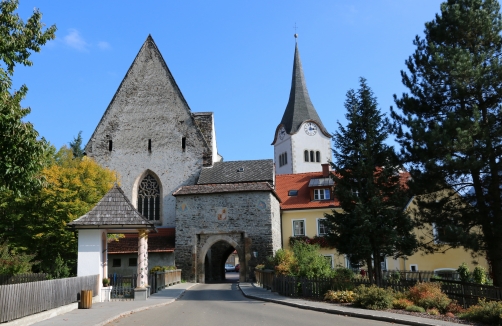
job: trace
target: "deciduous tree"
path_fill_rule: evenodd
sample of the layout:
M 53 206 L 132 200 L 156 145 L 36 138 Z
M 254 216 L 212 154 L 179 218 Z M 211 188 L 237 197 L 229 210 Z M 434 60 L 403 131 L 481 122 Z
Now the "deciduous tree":
M 44 30 L 41 20 L 42 14 L 36 9 L 31 17 L 24 23 L 18 15 L 14 13 L 18 6 L 18 0 L 5 0 L 0 2 L 0 188 L 12 190 L 18 193 L 25 192 L 33 188 L 33 186 L 39 184 L 38 172 L 42 169 L 44 161 L 44 153 L 49 146 L 43 138 L 38 140 L 38 134 L 31 123 L 22 120 L 30 113 L 30 108 L 22 108 L 20 103 L 26 95 L 28 89 L 25 84 L 18 90 L 12 90 L 12 75 L 17 64 L 28 66 L 33 65 L 29 58 L 32 52 L 39 52 L 42 45 L 54 38 L 56 29 L 54 25 Z

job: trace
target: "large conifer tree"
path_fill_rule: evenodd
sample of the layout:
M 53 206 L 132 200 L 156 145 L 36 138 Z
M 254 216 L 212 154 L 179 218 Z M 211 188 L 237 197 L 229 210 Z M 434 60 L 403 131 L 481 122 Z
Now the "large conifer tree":
M 422 241 L 425 249 L 431 252 L 444 249 L 444 245 L 465 247 L 486 255 L 492 267 L 495 285 L 502 286 L 502 219 L 501 192 L 502 116 L 502 48 L 500 4 L 495 0 L 449 0 L 441 5 L 441 13 L 436 15 L 434 20 L 425 24 L 425 38 L 416 37 L 414 43 L 416 47 L 415 53 L 405 62 L 410 73 L 402 72 L 402 79 L 409 92 L 400 98 L 395 97 L 396 105 L 403 113 L 391 112 L 399 127 L 398 140 L 403 147 L 403 153 L 413 167 L 412 171 L 413 183 L 409 185 L 421 196 L 417 198 L 420 209 L 417 216 L 423 224 L 434 223 L 436 231 Z
M 339 123 L 339 130 L 333 135 L 334 145 L 333 177 L 335 184 L 335 198 L 339 200 L 342 211 L 334 210 L 332 215 L 326 215 L 329 230 L 328 239 L 340 253 L 345 254 L 355 260 L 365 260 L 370 268 L 372 256 L 374 261 L 376 282 L 380 284 L 381 276 L 380 263 L 385 256 L 393 256 L 410 255 L 416 247 L 416 238 L 412 232 L 413 226 L 407 212 L 403 210 L 409 198 L 401 181 L 403 177 L 393 147 L 385 144 L 391 128 L 390 121 L 377 109 L 377 102 L 365 79 L 361 77 L 360 88 L 357 92 L 353 90 L 348 91 L 345 106 L 347 110 L 346 116 L 348 123 L 346 128 Z

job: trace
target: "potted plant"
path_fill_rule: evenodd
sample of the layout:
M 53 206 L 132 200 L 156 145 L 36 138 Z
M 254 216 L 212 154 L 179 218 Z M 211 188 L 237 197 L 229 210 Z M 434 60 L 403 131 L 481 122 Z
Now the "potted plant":
M 103 287 L 108 287 L 110 283 L 110 279 L 108 278 L 103 278 L 102 281 Z
M 112 285 L 111 287 L 110 284 L 110 279 L 108 278 L 103 278 L 102 281 L 103 288 L 101 290 L 101 301 L 104 302 L 109 302 L 111 298 Z

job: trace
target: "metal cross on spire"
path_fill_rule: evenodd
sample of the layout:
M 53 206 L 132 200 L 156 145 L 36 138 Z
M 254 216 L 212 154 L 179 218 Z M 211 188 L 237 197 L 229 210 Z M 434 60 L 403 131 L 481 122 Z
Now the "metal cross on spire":
M 294 38 L 295 36 L 295 41 L 297 41 L 298 35 L 296 32 L 297 30 L 296 22 L 295 21 L 295 26 L 294 27 L 295 31 Z

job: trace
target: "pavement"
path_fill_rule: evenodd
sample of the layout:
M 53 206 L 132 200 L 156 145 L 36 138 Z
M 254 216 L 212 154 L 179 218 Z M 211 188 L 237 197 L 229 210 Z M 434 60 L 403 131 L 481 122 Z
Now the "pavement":
M 8 326 L 22 325 L 51 326 L 87 326 L 92 325 L 99 326 L 104 325 L 126 315 L 148 309 L 167 305 L 175 301 L 183 295 L 185 291 L 196 285 L 196 283 L 182 283 L 170 287 L 150 296 L 146 301 L 117 301 L 93 303 L 91 309 L 74 309 L 68 312 L 49 318 L 49 314 L 44 317 L 39 314 L 4 324 Z M 428 326 L 434 325 L 449 326 L 460 325 L 455 323 L 381 311 L 375 311 L 336 305 L 324 302 L 311 301 L 302 299 L 285 297 L 262 288 L 255 283 L 239 283 L 239 287 L 245 297 L 299 308 L 334 314 L 407 325 Z M 40 318 L 48 318 L 44 320 Z
M 171 286 L 152 295 L 145 301 L 116 301 L 93 303 L 90 309 L 75 309 L 71 311 L 39 322 L 22 324 L 20 325 L 53 326 L 88 326 L 93 325 L 98 326 L 105 325 L 119 318 L 133 313 L 152 308 L 163 306 L 172 303 L 182 296 L 186 290 L 196 285 L 196 283 L 182 283 Z M 10 326 L 9 323 L 5 324 Z

